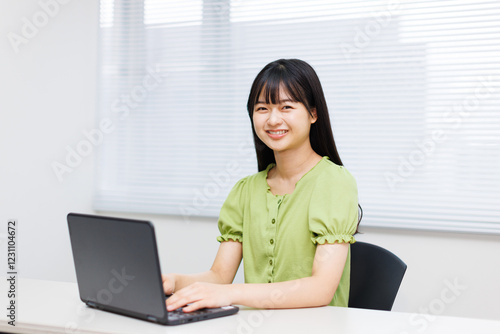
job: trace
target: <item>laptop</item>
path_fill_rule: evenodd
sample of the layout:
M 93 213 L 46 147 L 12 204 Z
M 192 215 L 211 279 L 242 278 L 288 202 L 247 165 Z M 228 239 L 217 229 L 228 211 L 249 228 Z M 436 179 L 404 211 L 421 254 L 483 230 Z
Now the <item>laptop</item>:
M 146 221 L 108 217 L 73 213 L 69 213 L 67 218 L 80 298 L 84 303 L 91 307 L 165 325 L 176 325 L 235 314 L 239 309 L 235 306 L 228 306 L 216 308 L 207 308 L 188 313 L 184 313 L 181 308 L 168 312 L 166 308 L 166 296 L 163 289 L 159 259 L 154 228 L 152 222 Z

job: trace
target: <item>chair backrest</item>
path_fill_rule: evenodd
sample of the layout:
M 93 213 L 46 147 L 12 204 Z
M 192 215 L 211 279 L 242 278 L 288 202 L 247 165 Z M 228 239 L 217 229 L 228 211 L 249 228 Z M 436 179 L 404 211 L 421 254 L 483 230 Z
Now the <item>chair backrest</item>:
M 405 263 L 395 255 L 389 251 L 381 247 L 371 244 L 363 242 L 356 242 L 350 245 L 351 249 L 351 262 L 349 307 L 391 311 L 392 307 L 407 267 Z

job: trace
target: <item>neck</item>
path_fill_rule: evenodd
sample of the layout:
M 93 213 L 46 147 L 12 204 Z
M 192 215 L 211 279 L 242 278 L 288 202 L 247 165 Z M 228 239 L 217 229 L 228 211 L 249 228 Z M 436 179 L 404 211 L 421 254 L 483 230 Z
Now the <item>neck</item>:
M 275 176 L 283 180 L 296 181 L 311 169 L 323 158 L 315 152 L 310 146 L 295 150 L 290 150 L 283 152 L 274 152 L 276 163 L 275 170 Z

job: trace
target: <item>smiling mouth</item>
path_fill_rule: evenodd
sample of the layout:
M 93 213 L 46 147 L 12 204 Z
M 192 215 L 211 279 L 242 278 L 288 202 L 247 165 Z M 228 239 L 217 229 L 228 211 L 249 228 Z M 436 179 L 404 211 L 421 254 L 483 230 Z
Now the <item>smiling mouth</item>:
M 270 134 L 277 135 L 284 134 L 288 132 L 288 130 L 283 130 L 275 131 L 267 130 L 269 131 L 265 131 Z

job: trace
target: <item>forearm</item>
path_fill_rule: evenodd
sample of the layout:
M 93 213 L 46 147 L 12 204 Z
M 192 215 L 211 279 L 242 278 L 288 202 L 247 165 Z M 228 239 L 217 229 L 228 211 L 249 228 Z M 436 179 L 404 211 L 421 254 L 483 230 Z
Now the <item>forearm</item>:
M 328 305 L 333 297 L 336 287 L 330 282 L 323 282 L 320 278 L 312 276 L 285 282 L 261 284 L 233 284 L 230 288 L 232 297 L 232 303 L 242 305 L 258 308 L 285 308 L 314 307 Z
M 175 283 L 175 288 L 174 292 L 179 290 L 192 284 L 196 282 L 205 282 L 210 283 L 221 284 L 225 283 L 221 277 L 217 273 L 212 270 L 208 270 L 208 271 L 200 273 L 192 274 L 169 274 L 166 276 L 174 277 Z
M 163 283 L 165 292 L 169 294 L 180 290 L 197 282 L 201 282 L 217 284 L 227 284 L 232 283 L 242 258 L 242 247 L 240 242 L 230 241 L 221 243 L 216 258 L 210 270 L 201 273 L 193 274 L 175 274 L 175 273 L 163 275 Z
M 166 301 L 168 310 L 173 310 L 184 306 L 185 313 L 206 307 L 218 307 L 232 304 L 243 305 L 258 308 L 286 308 L 315 307 L 328 305 L 332 300 L 341 278 L 348 252 L 348 244 L 325 244 L 318 246 L 313 264 L 311 276 L 285 282 L 261 284 L 231 284 L 241 256 L 235 257 L 230 270 L 223 270 L 226 261 L 219 261 L 210 269 L 219 275 L 207 274 L 196 277 L 197 280 L 203 278 L 206 283 L 209 279 L 218 284 L 202 283 L 195 283 L 192 275 L 189 279 L 184 277 L 181 284 L 194 283 L 183 289 L 175 289 L 176 293 Z M 223 278 L 218 280 L 216 276 Z

